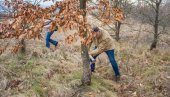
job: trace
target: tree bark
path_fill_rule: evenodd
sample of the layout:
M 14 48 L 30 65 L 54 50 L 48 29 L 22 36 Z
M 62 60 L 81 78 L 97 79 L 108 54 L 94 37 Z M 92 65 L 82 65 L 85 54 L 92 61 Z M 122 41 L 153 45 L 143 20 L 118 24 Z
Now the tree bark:
M 82 79 L 81 80 L 83 85 L 90 85 L 91 83 L 91 75 L 90 66 L 90 62 L 88 53 L 88 49 L 86 45 L 82 44 L 81 45 L 81 55 L 83 63 L 83 70 Z M 80 9 L 86 9 L 86 0 L 80 0 Z M 85 10 L 83 14 L 82 13 L 84 20 L 85 23 L 86 14 Z M 85 36 L 86 38 L 87 33 L 88 32 L 84 32 L 85 34 L 84 38 Z
M 115 38 L 117 42 L 118 41 L 120 40 L 120 32 L 121 22 L 117 22 L 115 23 L 116 33 L 115 31 L 116 36 Z
M 115 30 L 116 28 L 115 37 L 116 35 L 115 40 L 118 41 L 120 40 L 120 34 L 121 22 L 117 21 L 116 23 L 115 21 Z M 115 8 L 120 7 L 121 7 L 121 1 L 119 0 L 115 0 L 114 3 L 114 7 L 117 7 Z M 112 1 L 113 3 L 113 0 Z
M 83 63 L 83 72 L 82 79 L 81 80 L 83 85 L 90 85 L 91 83 L 91 76 L 90 65 L 88 51 L 87 47 L 85 45 L 81 44 L 81 51 L 82 49 L 81 55 Z
M 23 39 L 19 40 L 19 44 L 23 46 L 19 49 L 19 53 L 24 54 L 25 54 L 26 48 L 25 41 L 26 40 Z
M 152 50 L 156 48 L 157 47 L 158 39 L 158 34 L 159 36 L 158 32 L 159 20 L 159 10 L 161 2 L 161 0 L 158 2 L 157 0 L 156 5 L 155 13 L 156 11 L 155 17 L 154 30 L 154 38 L 152 43 L 150 47 L 150 50 Z

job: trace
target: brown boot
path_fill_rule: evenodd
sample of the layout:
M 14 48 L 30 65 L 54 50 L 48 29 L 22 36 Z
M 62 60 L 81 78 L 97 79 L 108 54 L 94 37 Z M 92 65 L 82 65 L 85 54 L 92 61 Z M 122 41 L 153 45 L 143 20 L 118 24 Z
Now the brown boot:
M 58 49 L 59 49 L 60 45 L 59 43 L 55 46 L 55 50 Z
M 115 77 L 115 81 L 118 82 L 120 81 L 120 75 L 116 76 Z

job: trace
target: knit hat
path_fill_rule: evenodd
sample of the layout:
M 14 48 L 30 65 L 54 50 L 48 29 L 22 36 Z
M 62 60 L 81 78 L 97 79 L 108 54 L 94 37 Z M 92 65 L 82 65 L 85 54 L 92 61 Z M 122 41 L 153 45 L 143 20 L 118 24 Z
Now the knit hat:
M 93 27 L 92 30 L 92 32 L 98 32 L 100 29 L 97 27 Z

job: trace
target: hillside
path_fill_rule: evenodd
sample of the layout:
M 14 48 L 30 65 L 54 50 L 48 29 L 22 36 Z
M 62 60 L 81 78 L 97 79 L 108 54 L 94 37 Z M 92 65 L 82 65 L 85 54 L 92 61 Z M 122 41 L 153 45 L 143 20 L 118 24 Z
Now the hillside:
M 0 57 L 0 96 L 3 97 L 168 97 L 170 94 L 168 94 L 170 90 L 169 84 L 170 84 L 170 50 L 168 42 L 170 37 L 166 36 L 162 36 L 163 40 L 159 42 L 158 49 L 152 50 L 154 51 L 149 51 L 149 45 L 151 38 L 148 33 L 144 31 L 146 27 L 151 28 L 147 25 L 135 24 L 136 21 L 129 20 L 128 22 L 132 26 L 126 25 L 126 24 L 122 26 L 121 35 L 121 39 L 117 44 L 115 41 L 116 47 L 115 46 L 116 54 L 116 59 L 119 65 L 121 73 L 121 80 L 118 84 L 114 81 L 113 72 L 110 63 L 109 63 L 106 55 L 102 54 L 98 57 L 96 65 L 97 65 L 96 72 L 92 74 L 92 82 L 91 86 L 87 86 L 85 87 L 81 85 L 82 66 L 80 52 L 80 43 L 75 41 L 73 45 L 65 44 L 64 39 L 71 32 L 56 33 L 53 37 L 54 39 L 58 39 L 61 43 L 59 48 L 54 51 L 47 49 L 43 40 L 26 40 L 26 54 L 11 54 L 8 50 L 3 53 Z M 17 40 L 1 40 L 0 44 L 4 46 L 7 41 L 14 42 Z M 103 28 L 110 32 L 110 34 L 114 34 L 109 28 L 105 27 Z M 96 19 L 95 22 L 101 24 Z M 135 28 L 135 30 L 130 28 Z

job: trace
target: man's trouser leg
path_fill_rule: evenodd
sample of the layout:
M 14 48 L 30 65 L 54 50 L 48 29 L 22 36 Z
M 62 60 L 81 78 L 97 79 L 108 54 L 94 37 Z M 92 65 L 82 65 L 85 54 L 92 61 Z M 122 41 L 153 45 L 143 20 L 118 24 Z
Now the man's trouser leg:
M 106 53 L 111 63 L 113 69 L 115 73 L 115 76 L 120 76 L 119 68 L 118 67 L 117 63 L 115 59 L 114 52 L 114 50 L 110 50 L 106 51 Z
M 50 48 L 50 41 L 51 35 L 55 32 L 47 32 L 46 35 L 46 40 L 45 38 L 46 42 L 46 47 L 49 48 Z
M 46 32 L 46 39 L 45 37 L 46 43 L 46 47 L 49 48 L 50 48 L 50 42 L 51 32 Z
M 91 72 L 94 72 L 95 70 L 95 62 L 91 64 Z M 92 57 L 96 60 L 96 59 L 98 55 L 96 56 Z M 92 60 L 91 61 L 92 63 Z
M 54 40 L 50 39 L 49 43 L 50 42 L 51 43 L 55 46 L 57 46 L 58 42 Z

